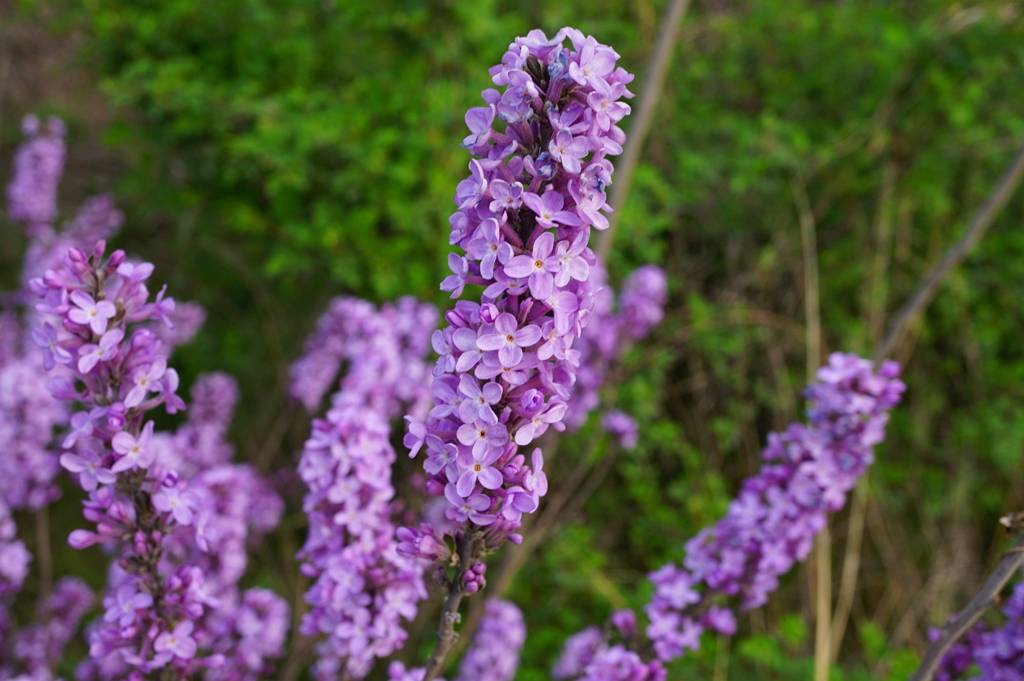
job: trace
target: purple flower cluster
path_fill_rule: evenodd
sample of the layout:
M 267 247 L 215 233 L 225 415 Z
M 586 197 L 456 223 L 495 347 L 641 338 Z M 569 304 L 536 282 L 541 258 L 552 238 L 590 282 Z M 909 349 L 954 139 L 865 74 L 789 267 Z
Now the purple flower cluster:
M 44 123 L 34 116 L 27 116 L 22 123 L 22 131 L 29 140 L 16 152 L 14 176 L 7 190 L 8 212 L 12 219 L 23 222 L 29 226 L 53 224 L 57 213 L 57 190 L 65 161 L 66 151 L 64 139 L 65 129 L 63 122 L 53 117 Z
M 80 580 L 73 578 L 64 578 L 57 582 L 53 592 L 41 605 L 33 623 L 17 632 L 11 643 L 11 650 L 2 650 L 8 642 L 0 635 L 0 677 L 46 681 L 56 678 L 56 668 L 62 657 L 65 648 L 77 631 L 81 619 L 92 605 L 94 597 L 90 589 Z
M 308 406 L 320 403 L 324 384 L 318 371 L 333 377 L 343 363 L 346 367 L 326 418 L 315 420 L 298 468 L 308 489 L 303 506 L 309 520 L 309 534 L 301 554 L 303 573 L 315 581 L 306 595 L 311 608 L 302 622 L 304 634 L 326 636 L 318 648 L 318 678 L 364 678 L 377 658 L 389 656 L 407 640 L 404 624 L 415 616 L 417 603 L 426 596 L 422 562 L 399 553 L 392 517 L 396 509 L 390 472 L 396 456 L 390 441 L 391 423 L 406 407 L 422 414 L 430 395 L 424 389 L 429 368 L 423 358 L 437 317 L 432 307 L 407 299 L 377 308 L 361 301 L 345 298 L 334 301 L 307 347 L 307 355 L 293 367 L 292 392 Z
M 72 247 L 61 265 L 31 283 L 41 302 L 36 306 L 41 318 L 34 337 L 45 353 L 45 365 L 66 367 L 50 384 L 54 397 L 82 407 L 72 415 L 61 462 L 88 494 L 84 514 L 95 528 L 71 533 L 70 543 L 80 549 L 100 542 L 116 556 L 103 602 L 105 613 L 88 631 L 91 659 L 78 670 L 82 679 L 132 678 L 162 672 L 181 679 L 207 670 L 218 678 L 256 679 L 267 671 L 262 663 L 252 670 L 230 662 L 246 639 L 237 629 L 238 618 L 245 614 L 246 596 L 238 597 L 235 582 L 243 569 L 246 527 L 264 531 L 275 524 L 281 501 L 246 467 L 224 464 L 210 469 L 208 465 L 231 454 L 217 438 L 224 433 L 231 406 L 213 405 L 199 410 L 173 439 L 157 434 L 147 413 L 161 406 L 173 414 L 186 406 L 177 393 L 178 375 L 167 363 L 167 349 L 153 328 L 169 322 L 176 305 L 162 290 L 152 300 L 146 285 L 153 265 L 129 261 L 121 250 L 104 259 L 105 244 L 101 242 L 89 253 Z M 234 400 L 234 389 L 219 377 L 199 384 L 197 395 Z M 276 617 L 278 629 L 287 625 L 287 608 L 280 599 L 268 612 Z M 190 434 L 210 430 L 219 435 L 210 439 L 212 453 L 200 453 L 202 439 Z
M 480 626 L 471 646 L 462 660 L 456 681 L 512 681 L 518 668 L 520 651 L 526 640 L 526 629 L 522 611 L 511 602 L 490 598 L 486 603 Z
M 515 40 L 491 74 L 497 88 L 483 91 L 484 107 L 470 109 L 465 118 L 470 132 L 463 144 L 477 157 L 469 163 L 470 175 L 456 189 L 450 241 L 466 254 L 449 254 L 451 273 L 440 286 L 457 299 L 468 285 L 483 287 L 481 301 L 459 301 L 446 316 L 447 326 L 434 334 L 433 345 L 438 354 L 432 389 L 435 404 L 425 423 L 411 420 L 406 443 L 414 457 L 425 444 L 429 492 L 447 498 L 449 520 L 490 527 L 496 538 L 515 536 L 522 514 L 535 511 L 544 492 L 541 451 L 536 449 L 529 464 L 519 450 L 532 444 L 549 428 L 561 429 L 579 360 L 572 343 L 580 336 L 592 303 L 589 277 L 597 259 L 588 247 L 590 228 L 607 228 L 605 191 L 614 169 L 607 157 L 621 153 L 624 134 L 617 124 L 630 110 L 622 100 L 633 77 L 618 66 L 615 51 L 574 29 L 565 27 L 549 40 L 539 29 Z
M 646 610 L 650 621 L 647 633 L 659 658 L 667 662 L 698 646 L 703 629 L 732 635 L 737 627 L 732 603 L 737 599 L 742 610 L 760 606 L 777 586 L 780 577 L 807 555 L 817 534 L 827 522 L 827 514 L 843 507 L 847 494 L 873 460 L 873 447 L 883 439 L 889 411 L 897 404 L 904 389 L 897 364 L 888 361 L 876 372 L 869 361 L 852 355 L 835 353 L 818 373 L 817 382 L 808 387 L 809 424 L 794 423 L 784 432 L 771 434 L 763 454 L 765 464 L 756 475 L 746 480 L 722 521 L 702 531 L 686 544 L 685 568 L 669 564 L 650 575 L 656 592 Z
M 422 304 L 410 297 L 405 297 L 378 310 L 370 303 L 352 297 L 338 297 L 333 300 L 318 322 L 316 330 L 307 341 L 305 352 L 291 367 L 290 393 L 309 411 L 315 411 L 338 378 L 339 370 L 345 365 L 349 383 L 362 382 L 364 392 L 373 393 L 371 375 L 379 375 L 381 389 L 376 397 L 392 403 L 385 406 L 390 414 L 394 400 L 418 406 L 417 411 L 422 410 L 430 397 L 427 387 L 430 369 L 422 360 L 429 346 L 430 333 L 437 326 L 437 310 L 431 306 Z
M 565 419 L 570 430 L 581 427 L 591 412 L 600 405 L 600 391 L 606 382 L 609 373 L 630 347 L 643 338 L 662 320 L 667 294 L 667 282 L 664 271 L 652 264 L 635 269 L 623 282 L 616 310 L 613 291 L 605 284 L 605 270 L 598 265 L 591 274 L 595 292 L 591 319 L 576 347 L 579 352 L 579 365 L 576 382 Z M 632 418 L 623 412 L 614 410 L 602 416 L 602 426 L 627 449 L 634 447 L 637 439 L 637 427 Z
M 1024 678 L 1024 581 L 1015 585 L 1011 595 L 1004 603 L 1002 609 L 1005 621 L 1001 627 L 992 627 L 984 623 L 977 624 L 955 645 L 948 652 L 935 676 L 936 681 L 954 681 L 968 677 L 972 681 L 1015 681 Z M 940 631 L 929 632 L 933 638 L 938 637 Z M 973 669 L 977 669 L 977 674 L 967 675 Z
M 66 406 L 52 398 L 42 377 L 44 368 L 37 352 L 24 347 L 27 339 L 12 316 L 10 320 L 12 331 L 20 335 L 19 343 L 10 361 L 0 360 L 0 499 L 13 510 L 38 510 L 57 498 L 57 489 L 54 480 L 59 470 L 53 444 L 55 429 L 66 422 L 67 412 Z
M 552 669 L 552 677 L 557 680 L 608 681 L 664 681 L 667 675 L 662 663 L 657 660 L 645 662 L 640 655 L 628 647 L 636 635 L 636 619 L 632 611 L 618 611 L 612 615 L 607 630 L 620 636 L 623 642 L 613 644 L 598 627 L 589 627 L 568 639 L 559 658 Z

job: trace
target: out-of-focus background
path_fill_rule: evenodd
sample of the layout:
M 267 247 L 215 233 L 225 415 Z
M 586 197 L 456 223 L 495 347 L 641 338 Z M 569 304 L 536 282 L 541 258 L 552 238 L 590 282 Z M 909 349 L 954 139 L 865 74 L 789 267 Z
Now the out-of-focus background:
M 618 402 L 641 423 L 640 444 L 534 556 L 510 594 L 526 613 L 529 635 L 520 679 L 541 680 L 567 634 L 603 619 L 612 608 L 644 603 L 646 571 L 681 554 L 682 542 L 721 514 L 743 477 L 756 470 L 765 435 L 801 415 L 806 374 L 800 220 L 817 233 L 824 348 L 870 354 L 896 309 L 959 234 L 1024 138 L 1024 7 L 1012 1 L 700 0 L 686 16 L 631 191 L 624 203 L 609 266 L 613 283 L 638 264 L 655 262 L 669 273 L 670 299 L 665 322 L 627 360 Z M 67 122 L 69 158 L 60 200 L 69 210 L 92 192 L 111 191 L 127 218 L 117 245 L 152 261 L 176 297 L 205 305 L 210 317 L 197 338 L 174 356 L 186 384 L 200 371 L 227 370 L 239 379 L 243 396 L 233 431 L 240 455 L 270 472 L 294 465 L 309 422 L 286 397 L 287 369 L 329 297 L 343 292 L 382 302 L 406 294 L 445 305 L 437 285 L 444 273 L 451 197 L 466 168 L 463 115 L 490 83 L 487 71 L 515 35 L 572 24 L 617 48 L 640 89 L 665 6 L 664 1 L 330 0 L 88 0 L 61 2 L 0 0 L 0 183 L 6 183 L 23 114 L 57 114 Z M 1024 508 L 1024 196 L 1015 196 L 970 258 L 946 283 L 921 323 L 896 348 L 909 390 L 876 457 L 866 501 L 837 515 L 831 524 L 832 578 L 837 585 L 845 562 L 860 559 L 860 577 L 833 679 L 904 679 L 926 642 L 926 633 L 963 603 L 1001 548 L 997 517 Z M 710 640 L 672 679 L 810 679 L 813 641 L 813 570 L 804 566 L 788 575 L 779 594 L 744 620 L 736 640 Z M 251 578 L 297 598 L 291 555 L 304 535 L 294 499 L 290 513 L 263 551 Z M 25 240 L 14 227 L 0 230 L 0 280 L 15 287 Z M 77 493 L 69 489 L 56 514 L 77 518 Z M 89 561 L 60 548 L 57 573 Z M 863 524 L 861 548 L 847 551 L 849 532 Z M 593 427 L 562 446 L 581 449 Z

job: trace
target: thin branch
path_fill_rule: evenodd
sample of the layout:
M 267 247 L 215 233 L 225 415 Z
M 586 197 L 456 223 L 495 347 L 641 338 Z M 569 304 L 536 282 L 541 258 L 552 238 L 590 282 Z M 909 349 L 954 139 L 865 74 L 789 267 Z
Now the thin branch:
M 1024 177 L 1024 145 L 1018 151 L 994 189 L 974 215 L 961 239 L 948 250 L 943 258 L 932 270 L 914 295 L 896 315 L 887 334 L 873 356 L 876 362 L 889 355 L 902 335 L 934 297 L 940 285 L 952 269 L 959 265 L 985 233 Z
M 48 507 L 44 505 L 35 514 L 35 529 L 36 551 L 40 569 L 40 601 L 45 601 L 49 596 L 52 590 L 53 578 L 53 567 L 49 523 L 49 514 Z
M 1018 570 L 1024 567 L 1024 535 L 1021 535 L 964 610 L 951 621 L 943 630 L 939 638 L 929 647 L 919 668 L 909 681 L 931 681 L 949 649 L 980 619 L 987 609 L 997 602 L 1000 593 Z
M 822 360 L 822 336 L 820 316 L 820 292 L 816 227 L 814 216 L 803 182 L 799 180 L 793 182 L 793 193 L 800 225 L 804 287 L 806 382 L 811 383 Z M 827 681 L 830 660 L 831 640 L 831 604 L 832 592 L 831 539 L 827 524 L 819 534 L 815 544 L 815 614 L 814 681 Z
M 886 303 L 890 292 L 886 281 L 890 267 L 891 249 L 895 219 L 894 215 L 897 175 L 897 165 L 890 157 L 883 164 L 879 196 L 874 224 L 874 259 L 867 291 L 866 307 L 868 343 L 877 346 L 884 327 Z M 870 469 L 862 477 L 854 491 L 847 523 L 846 538 L 838 589 L 831 627 L 830 662 L 835 663 L 838 658 L 855 599 L 859 577 L 867 503 Z
M 644 86 L 634 113 L 623 155 L 617 167 L 617 175 L 613 185 L 610 200 L 613 211 L 610 216 L 608 229 L 600 235 L 597 250 L 598 259 L 606 263 L 618 217 L 630 189 L 646 137 L 653 121 L 653 115 L 666 78 L 669 62 L 675 50 L 681 22 L 689 4 L 689 0 L 672 0 L 666 9 L 653 53 L 643 74 Z
M 462 573 L 483 556 L 484 548 L 481 533 L 476 530 L 468 530 L 458 539 L 457 558 L 448 576 L 446 594 L 442 607 L 438 628 L 438 639 L 432 654 L 426 663 L 422 681 L 434 681 L 443 670 L 449 656 L 459 639 L 459 634 L 456 628 L 461 619 L 460 610 L 461 602 L 466 594 Z

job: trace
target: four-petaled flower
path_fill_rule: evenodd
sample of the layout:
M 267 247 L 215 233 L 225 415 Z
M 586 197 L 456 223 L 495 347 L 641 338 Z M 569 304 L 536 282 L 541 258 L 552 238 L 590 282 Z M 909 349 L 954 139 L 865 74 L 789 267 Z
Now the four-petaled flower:
M 76 306 L 68 311 L 68 318 L 77 324 L 89 327 L 95 334 L 100 335 L 106 331 L 109 320 L 117 315 L 117 310 L 115 305 L 105 300 L 96 301 L 87 292 L 76 290 L 70 294 L 70 300 Z
M 504 425 L 497 423 L 488 423 L 481 421 L 463 424 L 457 431 L 457 438 L 460 443 L 471 448 L 474 456 L 481 456 L 486 452 L 502 446 L 508 441 L 508 433 Z
M 86 344 L 81 346 L 79 350 L 78 369 L 83 374 L 89 373 L 100 362 L 106 362 L 112 359 L 117 355 L 119 344 L 125 335 L 122 329 L 116 328 L 105 332 L 100 339 L 98 344 Z
M 551 295 L 555 291 L 553 272 L 557 271 L 559 264 L 558 258 L 552 256 L 554 240 L 550 233 L 544 232 L 534 243 L 531 255 L 519 255 L 510 259 L 504 268 L 505 275 L 516 278 L 528 278 L 531 295 L 539 299 L 543 299 Z
M 122 455 L 110 469 L 116 473 L 136 468 L 147 468 L 154 459 L 154 454 L 150 446 L 155 424 L 151 421 L 146 423 L 141 434 L 137 437 L 125 431 L 118 432 L 112 439 L 112 446 L 115 452 Z
M 108 485 L 113 483 L 117 479 L 111 470 L 98 466 L 94 460 L 82 457 L 72 453 L 63 453 L 60 458 L 61 465 L 70 472 L 77 474 L 81 487 L 88 492 L 95 490 L 100 483 Z
M 579 226 L 583 223 L 574 211 L 563 210 L 564 204 L 564 197 L 562 193 L 549 188 L 542 196 L 532 193 L 523 193 L 523 202 L 537 217 L 537 225 L 553 229 L 559 225 Z M 584 233 L 582 241 L 586 242 L 586 237 Z
M 158 653 L 165 653 L 181 659 L 191 659 L 195 656 L 197 649 L 197 643 L 191 635 L 194 628 L 193 622 L 189 620 L 183 620 L 176 624 L 172 631 L 163 633 L 158 636 L 154 644 L 154 650 Z
M 574 137 L 570 132 L 562 130 L 557 132 L 549 145 L 549 152 L 552 158 L 560 162 L 567 172 L 571 174 L 579 174 L 582 168 L 581 160 L 590 152 L 590 145 L 585 137 Z
M 169 486 L 165 485 L 152 497 L 153 505 L 158 511 L 170 513 L 180 525 L 191 525 L 194 513 L 195 495 L 188 491 L 183 491 L 179 484 Z
M 149 365 L 135 370 L 132 376 L 133 386 L 126 397 L 124 403 L 127 408 L 135 407 L 143 402 L 149 392 L 158 388 L 160 379 L 164 377 L 167 367 L 166 360 L 161 358 Z
M 72 358 L 70 353 L 59 344 L 59 337 L 54 326 L 48 322 L 40 327 L 32 330 L 31 336 L 34 343 L 44 350 L 44 367 L 48 372 L 57 364 L 69 364 Z
M 532 324 L 519 328 L 515 317 L 509 313 L 502 313 L 497 318 L 493 326 L 493 332 L 483 334 L 478 337 L 477 344 L 480 349 L 486 351 L 498 351 L 498 358 L 501 366 L 511 368 L 516 366 L 523 360 L 523 348 L 527 348 L 538 342 L 541 336 L 539 327 Z
M 456 490 L 460 497 L 467 497 L 475 489 L 477 482 L 486 489 L 493 490 L 501 487 L 503 480 L 502 473 L 492 465 L 500 455 L 500 450 L 492 449 L 471 454 L 464 452 L 459 455 L 459 461 L 464 469 L 456 482 Z
M 459 392 L 466 397 L 460 405 L 459 410 L 460 418 L 465 422 L 474 422 L 478 420 L 488 423 L 497 423 L 498 420 L 493 408 L 499 401 L 503 392 L 501 386 L 495 382 L 487 382 L 482 386 L 469 375 L 463 374 L 460 379 L 459 386 Z

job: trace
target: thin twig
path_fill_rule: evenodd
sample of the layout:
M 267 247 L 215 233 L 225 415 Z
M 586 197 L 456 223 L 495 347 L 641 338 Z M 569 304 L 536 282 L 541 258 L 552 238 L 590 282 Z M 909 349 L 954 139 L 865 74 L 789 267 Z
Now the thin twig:
M 800 227 L 804 285 L 806 379 L 808 383 L 812 381 L 822 359 L 822 335 L 820 317 L 820 291 L 818 265 L 818 255 L 815 220 L 803 182 L 798 180 L 793 182 L 793 192 Z M 814 681 L 827 681 L 828 677 L 831 637 L 831 540 L 827 524 L 819 534 L 815 544 L 815 618 Z
M 942 631 L 941 635 L 928 649 L 920 666 L 909 681 L 930 681 L 933 677 L 950 647 L 966 633 L 998 599 L 1000 593 L 1018 570 L 1024 567 L 1024 535 L 1021 535 L 964 610 L 959 613 Z
M 948 250 L 942 260 L 933 268 L 924 282 L 913 296 L 896 315 L 887 334 L 873 355 L 876 362 L 889 355 L 902 335 L 934 297 L 940 285 L 951 270 L 960 264 L 974 246 L 982 237 L 1020 183 L 1024 173 L 1024 145 L 1018 151 L 991 193 L 973 216 L 962 238 Z
M 661 28 L 649 62 L 643 74 L 644 85 L 630 125 L 629 136 L 621 159 L 617 166 L 617 175 L 611 191 L 610 204 L 614 211 L 610 216 L 608 229 L 600 235 L 597 250 L 598 259 L 606 263 L 618 217 L 630 189 L 643 146 L 653 120 L 653 116 L 667 73 L 670 60 L 674 52 L 682 19 L 690 0 L 673 0 L 667 8 L 661 23 Z
M 437 643 L 432 654 L 426 663 L 422 681 L 434 681 L 443 670 L 449 654 L 460 638 L 456 627 L 460 620 L 460 605 L 466 593 L 462 575 L 465 570 L 470 568 L 482 556 L 484 548 L 481 533 L 476 530 L 468 530 L 458 539 L 457 558 L 447 580 L 446 591 L 439 622 Z
M 870 280 L 867 289 L 866 308 L 868 341 L 865 345 L 876 346 L 882 334 L 889 288 L 886 284 L 886 278 L 889 267 L 894 218 L 895 191 L 897 178 L 897 166 L 891 158 L 887 158 L 883 165 L 880 190 L 874 225 L 874 258 Z M 837 596 L 831 625 L 830 664 L 837 661 L 852 610 L 859 577 L 869 482 L 870 468 L 864 474 L 853 492 L 846 532 L 846 538 Z
M 48 508 L 44 504 L 35 514 L 35 527 L 36 549 L 40 570 L 40 600 L 45 601 L 51 592 L 53 580 L 53 566 L 49 525 L 49 515 Z

